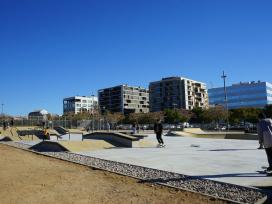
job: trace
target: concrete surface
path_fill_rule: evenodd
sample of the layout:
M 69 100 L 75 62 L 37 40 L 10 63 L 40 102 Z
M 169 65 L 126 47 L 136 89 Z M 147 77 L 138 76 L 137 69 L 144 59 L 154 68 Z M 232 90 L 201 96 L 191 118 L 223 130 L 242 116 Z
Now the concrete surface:
M 192 137 L 203 138 L 222 139 L 233 139 L 254 140 L 258 140 L 258 135 L 256 134 L 249 134 L 241 132 L 215 132 L 217 131 L 211 132 L 200 132 L 194 131 L 196 132 L 186 130 L 184 131 L 171 131 L 170 130 L 169 135 L 177 136 Z
M 248 186 L 272 186 L 272 177 L 268 177 L 262 173 L 262 166 L 268 166 L 265 151 L 263 150 L 258 150 L 258 141 L 250 140 L 215 139 L 207 138 L 181 137 L 163 137 L 166 144 L 166 148 L 158 148 L 155 136 L 151 134 L 146 138 L 141 141 L 141 146 L 134 148 L 125 148 L 115 147 L 102 141 L 98 142 L 87 142 L 83 143 L 74 141 L 81 141 L 83 135 L 79 134 L 70 134 L 70 138 L 71 142 L 63 142 L 69 140 L 69 134 L 63 136 L 59 141 L 68 148 L 75 152 L 82 154 L 115 161 L 127 163 L 174 172 L 230 183 Z M 32 145 L 36 144 L 41 141 L 21 141 L 20 142 Z
M 52 137 L 50 134 L 50 140 L 53 141 L 57 140 L 62 141 L 68 141 L 66 140 L 77 141 L 81 141 L 82 139 L 82 134 L 70 133 L 70 136 L 69 135 L 69 134 L 62 135 L 57 139 L 57 136 L 52 135 Z M 68 138 L 70 137 L 70 139 Z
M 98 140 L 90 140 L 86 141 L 58 141 L 59 145 L 60 144 L 71 152 L 88 151 L 92 151 L 102 149 L 112 148 L 116 147 L 106 141 Z
M 162 137 L 165 140 L 166 148 L 159 148 L 155 145 L 156 141 L 154 134 L 144 140 L 151 142 L 150 143 L 149 147 L 108 149 L 93 151 L 80 152 L 80 154 L 116 161 L 153 168 L 189 175 L 198 176 L 202 178 L 215 180 L 235 184 L 247 186 L 272 186 L 272 177 L 268 177 L 264 174 L 258 173 L 258 171 L 263 171 L 262 166 L 268 166 L 264 150 L 257 150 L 258 145 L 257 141 L 244 140 L 206 139 L 202 138 L 172 137 Z

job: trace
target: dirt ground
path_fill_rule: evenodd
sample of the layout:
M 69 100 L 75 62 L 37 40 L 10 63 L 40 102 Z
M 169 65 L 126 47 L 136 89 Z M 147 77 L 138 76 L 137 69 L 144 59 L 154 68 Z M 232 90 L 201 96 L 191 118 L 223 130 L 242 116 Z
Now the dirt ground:
M 35 154 L 0 144 L 0 196 L 1 204 L 26 203 L 30 204 L 43 203 L 80 203 L 89 203 L 93 204 L 108 203 L 112 204 L 133 203 L 190 203 L 194 204 L 201 203 L 225 203 L 225 202 L 197 194 L 173 189 L 156 185 L 141 183 L 136 179 L 130 178 L 99 170 L 94 170 L 90 168 L 75 164 Z

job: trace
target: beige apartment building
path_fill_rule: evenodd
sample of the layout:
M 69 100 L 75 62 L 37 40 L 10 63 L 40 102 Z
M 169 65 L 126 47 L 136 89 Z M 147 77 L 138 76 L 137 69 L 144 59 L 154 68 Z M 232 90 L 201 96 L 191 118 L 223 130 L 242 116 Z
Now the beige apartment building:
M 205 83 L 182 77 L 169 77 L 167 78 L 163 78 L 159 81 L 151 82 L 149 86 L 150 96 L 150 111 L 152 112 L 161 111 L 165 109 L 183 108 L 184 109 L 191 110 L 195 107 L 208 108 L 208 97 L 206 85 Z

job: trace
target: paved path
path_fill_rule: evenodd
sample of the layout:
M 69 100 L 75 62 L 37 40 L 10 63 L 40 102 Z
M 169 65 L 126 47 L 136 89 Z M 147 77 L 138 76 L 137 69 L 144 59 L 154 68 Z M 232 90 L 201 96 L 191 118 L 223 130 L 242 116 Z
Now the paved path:
M 86 152 L 81 152 L 81 154 L 87 155 L 110 160 L 128 163 L 158 169 L 190 175 L 198 176 L 203 178 L 241 185 L 250 186 L 260 186 L 264 185 L 268 186 L 272 186 L 272 177 L 265 177 L 267 176 L 256 171 L 260 171 L 262 166 L 267 166 L 266 156 L 264 150 L 257 150 L 258 145 L 258 141 L 238 140 L 210 139 L 178 137 L 163 137 L 167 146 L 164 148 L 158 148 L 154 145 L 153 147 L 137 148 L 115 148 L 111 149 Z M 146 139 L 154 142 L 156 141 L 154 135 L 151 135 Z

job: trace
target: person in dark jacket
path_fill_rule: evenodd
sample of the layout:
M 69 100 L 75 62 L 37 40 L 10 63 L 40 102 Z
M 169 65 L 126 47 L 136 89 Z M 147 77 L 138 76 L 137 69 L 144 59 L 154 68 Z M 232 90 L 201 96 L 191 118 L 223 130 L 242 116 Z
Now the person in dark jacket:
M 14 125 L 14 119 L 11 119 L 10 124 L 11 127 L 15 126 Z
M 157 140 L 159 144 L 159 146 L 163 147 L 165 146 L 164 144 L 164 140 L 163 142 L 162 136 L 163 128 L 161 120 L 159 119 L 154 125 L 154 131 L 156 135 Z

